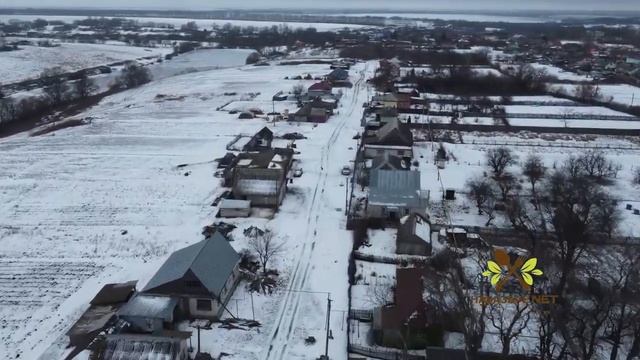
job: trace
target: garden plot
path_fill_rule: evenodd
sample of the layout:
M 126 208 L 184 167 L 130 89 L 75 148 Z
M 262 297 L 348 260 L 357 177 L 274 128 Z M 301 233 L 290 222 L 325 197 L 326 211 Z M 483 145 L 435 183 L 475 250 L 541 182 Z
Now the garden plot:
M 397 230 L 393 229 L 389 229 L 385 230 L 368 230 L 369 246 L 364 246 L 359 249 L 360 252 L 366 254 L 382 256 L 393 256 L 396 252 L 396 238 Z
M 64 331 L 65 327 L 63 319 L 58 311 L 67 298 L 80 288 L 84 281 L 102 271 L 104 267 L 90 261 L 67 259 L 39 259 L 1 258 L 0 263 L 0 326 L 3 330 L 0 334 L 0 340 L 4 345 L 4 358 L 9 358 L 16 350 L 16 344 L 23 344 L 31 347 L 42 346 L 42 342 L 39 337 L 46 337 L 51 329 L 41 327 L 42 322 L 51 322 L 56 332 Z
M 628 106 L 640 106 L 640 88 L 631 85 L 623 84 L 618 84 L 616 85 L 598 85 L 597 87 L 599 90 L 600 94 L 605 101 L 612 101 L 612 102 Z M 574 94 L 576 90 L 577 85 L 569 84 L 549 84 L 549 87 L 553 90 L 561 89 L 570 94 Z
M 421 171 L 421 188 L 431 192 L 432 205 L 431 212 L 434 217 L 442 219 L 455 225 L 485 226 L 487 216 L 477 214 L 477 210 L 471 201 L 464 195 L 466 181 L 474 177 L 489 173 L 485 156 L 487 150 L 499 146 L 508 146 L 517 157 L 520 164 L 528 155 L 535 154 L 540 155 L 549 171 L 556 168 L 572 154 L 576 156 L 585 152 L 584 143 L 577 143 L 575 149 L 567 148 L 570 142 L 565 142 L 562 147 L 554 146 L 554 142 L 537 139 L 532 146 L 526 146 L 526 141 L 516 145 L 500 145 L 509 139 L 502 136 L 495 137 L 495 143 L 491 144 L 493 137 L 487 136 L 481 138 L 485 144 L 443 144 L 451 158 L 439 172 L 433 160 L 438 146 L 432 146 L 427 142 L 414 144 L 414 158 L 419 159 L 419 167 Z M 627 201 L 636 204 L 640 199 L 637 195 L 640 185 L 634 184 L 633 180 L 637 165 L 638 150 L 632 150 L 608 148 L 617 146 L 630 145 L 617 142 L 609 143 L 605 141 L 601 144 L 594 140 L 590 145 L 599 145 L 607 158 L 621 166 L 618 174 L 606 188 L 618 202 L 618 207 L 623 215 L 619 230 L 620 236 L 640 236 L 640 217 L 625 209 Z M 444 217 L 441 199 L 444 190 L 450 188 L 456 190 L 456 200 L 452 202 L 445 202 L 448 217 Z M 511 226 L 503 219 L 497 218 L 492 224 L 507 227 Z M 520 176 L 521 170 L 520 165 L 509 167 L 513 173 Z M 522 191 L 527 192 L 529 188 L 525 182 Z M 471 137 L 465 137 L 465 141 L 469 142 Z
M 598 106 L 542 106 L 520 105 L 506 105 L 504 107 L 507 113 L 541 114 L 557 114 L 565 116 L 569 118 L 573 115 L 579 115 L 583 114 L 590 115 L 602 115 L 623 116 L 633 118 L 633 116 L 625 113 Z
M 367 310 L 379 306 L 381 306 L 388 302 L 392 302 L 392 288 L 395 284 L 396 265 L 361 261 L 356 261 L 356 282 L 351 289 L 351 308 Z

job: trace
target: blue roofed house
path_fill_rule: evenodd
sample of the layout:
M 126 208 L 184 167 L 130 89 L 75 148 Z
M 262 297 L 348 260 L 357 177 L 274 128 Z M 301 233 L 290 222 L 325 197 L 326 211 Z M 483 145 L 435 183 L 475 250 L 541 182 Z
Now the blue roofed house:
M 217 233 L 202 241 L 177 251 L 170 256 L 151 279 L 142 291 L 143 296 L 160 296 L 169 297 L 177 300 L 177 305 L 181 315 L 193 319 L 218 319 L 222 314 L 239 280 L 239 268 L 240 256 L 233 248 L 222 234 Z M 157 316 L 168 314 L 162 312 Z M 170 308 L 170 303 L 165 305 Z
M 420 171 L 394 170 L 386 170 L 376 169 L 371 171 L 371 175 L 366 210 L 367 217 L 396 221 L 403 217 L 412 213 L 416 213 L 421 214 L 425 213 L 428 200 L 428 192 L 420 189 Z

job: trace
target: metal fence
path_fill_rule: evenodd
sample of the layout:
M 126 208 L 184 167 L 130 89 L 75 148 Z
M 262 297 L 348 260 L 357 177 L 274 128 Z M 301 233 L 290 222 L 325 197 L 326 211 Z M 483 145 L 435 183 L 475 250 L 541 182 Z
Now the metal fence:
M 565 128 L 567 127 L 552 127 L 530 126 L 517 126 L 495 125 L 461 124 L 441 123 L 420 124 L 412 123 L 408 125 L 413 129 L 428 130 L 446 130 L 472 132 L 513 132 L 526 131 L 534 133 L 557 133 L 607 135 L 630 136 L 640 136 L 640 130 L 636 129 L 593 128 L 577 127 Z
M 481 145 L 504 146 L 538 147 L 543 147 L 547 148 L 551 147 L 560 148 L 570 148 L 593 149 L 604 149 L 623 150 L 640 151 L 640 147 L 632 145 L 616 145 L 608 144 L 594 145 L 587 143 L 556 141 L 535 142 L 527 141 L 492 141 L 478 140 L 474 139 L 466 143 L 470 144 Z
M 373 320 L 373 310 L 359 309 L 350 309 L 349 312 L 349 319 L 352 319 L 364 322 L 372 322 Z

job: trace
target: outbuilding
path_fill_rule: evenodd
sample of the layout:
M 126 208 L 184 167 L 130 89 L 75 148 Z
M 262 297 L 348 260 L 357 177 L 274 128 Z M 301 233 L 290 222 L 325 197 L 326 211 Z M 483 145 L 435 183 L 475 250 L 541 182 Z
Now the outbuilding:
M 251 201 L 247 200 L 223 199 L 220 205 L 220 217 L 226 218 L 243 217 L 249 217 L 251 212 Z

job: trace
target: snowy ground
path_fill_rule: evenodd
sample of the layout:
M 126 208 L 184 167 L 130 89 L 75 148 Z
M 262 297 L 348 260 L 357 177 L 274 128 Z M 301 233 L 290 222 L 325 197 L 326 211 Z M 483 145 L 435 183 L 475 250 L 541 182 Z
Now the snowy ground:
M 616 103 L 631 106 L 640 106 L 640 88 L 631 85 L 623 84 L 619 84 L 617 85 L 597 85 L 604 100 L 607 101 L 611 100 Z M 569 94 L 575 94 L 576 85 L 568 84 L 549 84 L 552 89 L 562 88 Z
M 536 63 L 530 64 L 537 69 L 540 69 L 546 71 L 546 74 L 555 77 L 559 80 L 565 80 L 574 81 L 589 82 L 594 79 L 584 75 L 577 74 L 569 71 L 566 71 L 558 67 L 552 65 Z
M 25 280 L 19 284 L 0 283 L 4 290 L 0 315 L 0 337 L 5 345 L 0 348 L 0 358 L 54 359 L 61 353 L 64 342 L 63 334 L 87 306 L 87 302 L 105 282 L 139 279 L 141 288 L 170 252 L 201 240 L 201 227 L 212 222 L 216 209 L 209 205 L 221 191 L 212 160 L 226 153 L 225 145 L 238 133 L 253 134 L 267 123 L 263 120 L 238 120 L 237 116 L 213 110 L 229 101 L 224 92 L 260 92 L 255 101 L 265 101 L 280 89 L 287 89 L 292 85 L 281 80 L 293 71 L 319 71 L 328 65 L 300 65 L 296 66 L 244 67 L 204 71 L 166 78 L 136 89 L 109 97 L 79 117 L 94 116 L 91 125 L 61 130 L 47 136 L 33 137 L 23 134 L 0 140 L 0 182 L 1 206 L 0 241 L 5 250 L 0 261 L 0 271 L 7 275 L 17 273 Z M 327 123 L 319 125 L 278 123 L 270 126 L 277 135 L 295 131 L 305 134 L 310 139 L 298 141 L 299 159 L 305 171 L 302 178 L 296 179 L 280 211 L 272 220 L 254 219 L 238 221 L 244 225 L 270 226 L 286 242 L 287 252 L 277 264 L 290 290 L 330 292 L 336 313 L 347 309 L 347 261 L 352 236 L 345 230 L 343 210 L 344 193 L 331 191 L 345 181 L 339 169 L 355 156 L 355 142 L 352 138 L 359 128 L 361 106 L 366 100 L 363 79 L 373 71 L 373 64 L 358 64 L 350 71 L 356 86 L 346 91 L 336 115 Z M 322 345 L 307 349 L 302 341 L 308 331 L 319 339 L 323 338 L 326 295 L 281 291 L 273 296 L 256 296 L 256 319 L 264 324 L 261 333 L 213 329 L 203 345 L 205 351 L 234 353 L 237 359 L 278 358 L 308 358 L 309 354 L 320 355 Z M 332 358 L 346 358 L 346 334 L 341 334 L 342 318 L 338 315 L 332 317 L 333 340 L 330 345 Z M 247 317 L 247 296 L 241 287 L 236 294 L 240 315 Z M 170 95 L 181 100 L 158 101 L 157 94 Z M 238 236 L 232 245 L 240 250 L 247 244 Z M 192 165 L 178 169 L 179 163 Z
M 3 83 L 10 83 L 28 79 L 37 78 L 44 69 L 59 66 L 65 71 L 72 71 L 95 66 L 104 65 L 125 60 L 135 60 L 143 57 L 160 56 L 171 52 L 172 48 L 148 48 L 120 45 L 61 43 L 59 47 L 53 47 L 21 46 L 19 51 L 0 52 L 0 77 Z

